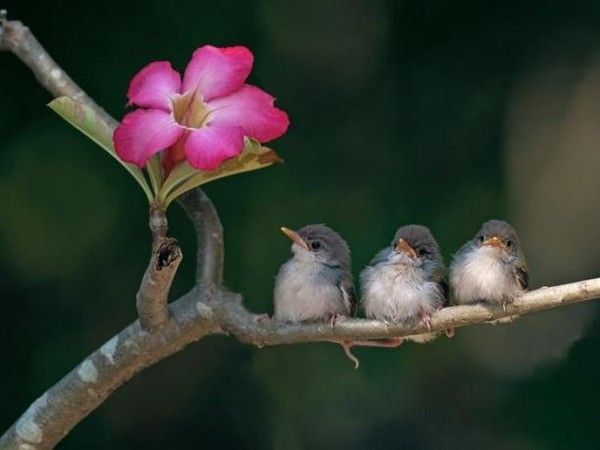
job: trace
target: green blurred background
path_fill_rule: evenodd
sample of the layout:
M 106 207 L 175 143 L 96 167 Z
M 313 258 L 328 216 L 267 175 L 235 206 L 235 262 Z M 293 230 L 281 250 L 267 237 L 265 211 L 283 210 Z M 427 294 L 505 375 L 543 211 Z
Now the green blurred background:
M 249 309 L 272 312 L 271 291 L 278 266 L 289 257 L 289 243 L 277 229 L 324 221 L 346 237 L 352 249 L 355 276 L 402 223 L 430 225 L 448 258 L 488 218 L 507 218 L 520 229 L 535 286 L 576 280 L 600 274 L 600 4 L 596 1 L 409 2 L 379 1 L 169 1 L 35 2 L 22 0 L 5 4 L 11 17 L 23 20 L 69 74 L 117 119 L 123 115 L 128 80 L 149 61 L 167 59 L 182 71 L 194 49 L 203 44 L 249 46 L 257 57 L 251 81 L 275 95 L 292 120 L 288 134 L 272 144 L 286 161 L 285 165 L 214 182 L 205 188 L 219 211 L 226 231 L 226 285 L 244 294 Z M 600 449 L 600 350 L 599 310 L 590 303 L 536 315 L 502 327 L 471 327 L 427 346 L 406 345 L 396 350 L 358 349 L 363 366 L 356 372 L 337 346 L 322 344 L 256 349 L 223 337 L 208 338 L 136 376 L 79 426 L 59 446 L 66 449 L 238 448 L 243 449 Z M 0 294 L 2 305 L 0 429 L 6 429 L 34 398 L 135 317 L 134 296 L 150 250 L 145 199 L 136 184 L 105 153 L 43 106 L 51 99 L 13 54 L 0 54 Z M 182 242 L 185 256 L 173 293 L 182 294 L 192 284 L 195 243 L 192 227 L 176 204 L 169 212 L 172 234 Z

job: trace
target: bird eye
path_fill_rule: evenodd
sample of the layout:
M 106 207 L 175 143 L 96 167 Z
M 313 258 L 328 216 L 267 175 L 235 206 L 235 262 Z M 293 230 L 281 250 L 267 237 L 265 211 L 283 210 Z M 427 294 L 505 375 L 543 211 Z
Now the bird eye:
M 423 256 L 429 254 L 429 253 L 426 249 L 422 248 L 418 248 L 417 251 L 418 256 Z
M 484 241 L 484 236 L 482 235 L 479 236 L 479 241 L 483 243 Z
M 321 248 L 321 246 L 320 242 L 316 241 L 312 241 L 314 242 L 311 242 L 311 246 L 312 250 L 317 250 Z
M 506 242 L 507 247 L 511 248 L 510 247 L 512 246 L 512 242 L 513 241 L 509 240 Z

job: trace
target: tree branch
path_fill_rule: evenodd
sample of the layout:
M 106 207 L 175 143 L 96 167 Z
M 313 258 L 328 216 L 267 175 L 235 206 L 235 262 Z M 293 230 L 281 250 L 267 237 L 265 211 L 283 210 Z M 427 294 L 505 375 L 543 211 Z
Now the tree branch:
M 449 329 L 484 323 L 498 324 L 498 320 L 527 314 L 594 299 L 600 298 L 600 278 L 596 278 L 552 287 L 545 287 L 526 293 L 504 308 L 480 304 L 445 307 L 432 316 L 430 329 L 425 325 L 420 323 L 414 326 L 408 326 L 404 324 L 362 319 L 337 320 L 333 326 L 330 322 L 298 324 L 281 324 L 271 320 L 257 320 L 255 316 L 247 312 L 239 302 L 215 308 L 223 330 L 235 336 L 241 341 L 259 346 L 329 341 L 380 339 L 402 337 L 433 332 L 444 332 Z
M 146 330 L 153 332 L 165 325 L 169 318 L 169 313 L 167 308 L 168 296 L 172 283 L 182 259 L 181 250 L 175 239 L 167 237 L 168 225 L 165 210 L 153 204 L 149 210 L 149 226 L 152 237 L 152 251 L 150 261 L 142 279 L 136 298 L 136 305 L 138 314 L 142 327 Z
M 425 326 L 406 327 L 402 325 L 362 319 L 350 319 L 338 322 L 333 327 L 330 323 L 282 324 L 272 320 L 261 320 L 242 306 L 241 296 L 224 290 L 204 289 L 198 286 L 170 305 L 171 318 L 163 328 L 154 333 L 145 332 L 137 321 L 109 340 L 33 403 L 21 417 L 0 439 L 0 449 L 26 448 L 30 450 L 52 448 L 80 421 L 103 402 L 111 393 L 138 372 L 210 334 L 230 333 L 241 341 L 259 346 L 328 341 L 361 340 L 401 337 L 430 332 Z M 517 316 L 585 301 L 600 297 L 600 278 L 577 282 L 528 292 L 506 308 L 479 305 L 447 307 L 432 315 L 432 331 L 444 331 L 449 328 L 488 323 L 507 317 Z
M 15 54 L 26 66 L 30 68 L 41 85 L 56 97 L 67 96 L 93 107 L 106 123 L 114 127 L 117 122 L 75 83 L 50 56 L 31 32 L 28 27 L 19 21 L 8 21 L 6 10 L 0 10 L 0 50 L 9 51 Z
M 162 243 L 153 252 L 147 269 L 142 279 L 140 287 L 136 296 L 136 303 L 138 314 L 141 324 L 144 329 L 152 332 L 162 327 L 168 322 L 169 314 L 167 306 L 168 296 L 173 279 L 182 259 L 182 252 L 174 239 L 165 238 Z
M 116 389 L 138 372 L 151 365 L 182 349 L 188 344 L 198 340 L 209 334 L 218 333 L 219 329 L 213 318 L 211 309 L 204 306 L 204 301 L 210 300 L 203 297 L 202 293 L 194 289 L 171 305 L 171 318 L 163 328 L 153 333 L 145 332 L 138 321 L 134 322 L 87 357 L 75 368 L 34 402 L 12 427 L 0 439 L 0 449 L 23 449 L 32 450 L 52 448 L 67 435 L 72 428 L 103 402 Z M 213 296 L 218 296 L 218 292 L 213 291 Z
M 196 282 L 205 286 L 220 286 L 223 281 L 224 251 L 223 246 L 223 229 L 217 212 L 211 201 L 199 187 L 183 195 L 179 200 L 179 202 L 194 225 L 197 237 L 197 257 Z
M 248 312 L 242 304 L 242 296 L 223 290 L 223 230 L 214 206 L 202 190 L 198 189 L 181 198 L 180 202 L 195 226 L 198 242 L 196 285 L 189 293 L 167 306 L 167 297 L 171 282 L 181 260 L 180 250 L 174 241 L 166 238 L 166 219 L 164 212 L 150 213 L 150 224 L 153 235 L 153 251 L 150 263 L 138 291 L 137 302 L 140 318 L 104 344 L 34 402 L 0 439 L 0 449 L 38 450 L 52 448 L 79 422 L 98 406 L 116 389 L 141 370 L 181 350 L 188 344 L 211 334 L 229 333 L 241 341 L 259 346 L 326 341 L 368 340 L 400 337 L 495 321 L 504 318 L 522 315 L 600 297 L 600 278 L 536 290 L 525 294 L 505 309 L 480 305 L 449 307 L 441 310 L 432 317 L 430 330 L 420 325 L 414 327 L 362 319 L 341 320 L 335 323 L 282 324 Z M 0 50 L 12 51 L 32 70 L 41 84 L 55 96 L 66 95 L 85 102 L 100 113 L 108 125 L 115 127 L 116 122 L 79 88 L 50 57 L 28 29 L 20 22 L 6 20 L 6 12 L 0 14 Z

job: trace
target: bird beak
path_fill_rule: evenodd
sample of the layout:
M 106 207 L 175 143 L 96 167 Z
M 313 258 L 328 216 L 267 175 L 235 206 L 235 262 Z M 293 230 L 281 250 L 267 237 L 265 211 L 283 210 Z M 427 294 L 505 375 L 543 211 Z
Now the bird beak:
M 407 243 L 404 239 L 400 239 L 395 243 L 394 247 L 394 251 L 399 252 L 404 252 L 410 256 L 415 259 L 417 258 L 417 254 L 413 247 Z
M 500 238 L 496 236 L 492 236 L 483 242 L 483 245 L 490 246 L 498 247 L 498 248 L 506 250 L 506 247 L 504 243 Z
M 285 227 L 281 227 L 281 231 L 290 239 L 294 242 L 298 244 L 302 247 L 307 250 L 309 250 L 308 245 L 300 236 L 298 233 L 292 230 Z

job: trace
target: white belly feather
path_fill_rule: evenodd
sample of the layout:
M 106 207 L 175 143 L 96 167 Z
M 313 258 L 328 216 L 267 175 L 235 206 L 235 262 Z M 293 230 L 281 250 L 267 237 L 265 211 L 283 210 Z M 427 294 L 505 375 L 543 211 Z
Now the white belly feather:
M 488 247 L 482 247 L 463 256 L 453 262 L 450 272 L 450 282 L 456 303 L 473 303 L 479 301 L 487 301 L 501 303 L 521 292 L 514 280 L 513 275 L 499 258 L 497 249 Z
M 362 289 L 362 300 L 367 318 L 395 321 L 412 320 L 419 318 L 424 314 L 432 314 L 443 302 L 443 295 L 438 284 L 430 281 L 424 281 L 416 269 L 398 264 L 381 264 L 367 267 L 361 275 Z
M 325 277 L 320 264 L 310 263 L 296 263 L 290 261 L 283 265 L 277 278 L 274 294 L 275 314 L 275 319 L 280 321 L 297 322 L 312 320 L 327 320 L 334 314 L 347 315 L 349 311 L 340 289 L 332 280 Z

